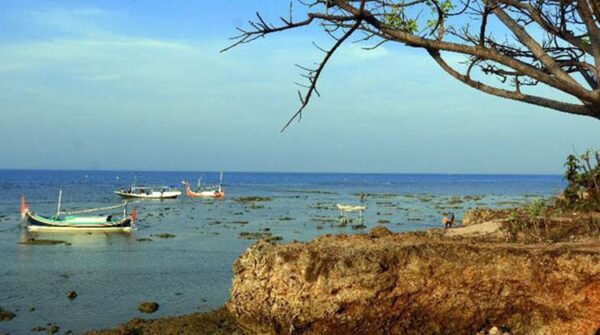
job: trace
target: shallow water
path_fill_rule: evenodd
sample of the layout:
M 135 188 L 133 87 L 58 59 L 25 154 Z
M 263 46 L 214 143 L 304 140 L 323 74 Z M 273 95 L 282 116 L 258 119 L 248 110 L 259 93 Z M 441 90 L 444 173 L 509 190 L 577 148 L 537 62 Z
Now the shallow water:
M 479 206 L 508 207 L 542 196 L 556 194 L 564 186 L 560 176 L 454 175 L 225 173 L 226 199 L 217 201 L 182 198 L 164 201 L 144 201 L 135 205 L 138 211 L 137 231 L 130 234 L 49 233 L 32 235 L 19 227 L 20 196 L 25 193 L 30 208 L 40 214 L 54 214 L 59 189 L 63 190 L 64 210 L 109 206 L 121 200 L 111 192 L 133 181 L 133 172 L 101 171 L 0 171 L 0 306 L 18 314 L 12 321 L 0 322 L 0 332 L 27 333 L 31 328 L 53 322 L 61 326 L 61 332 L 110 327 L 134 317 L 156 317 L 208 310 L 222 305 L 227 299 L 235 259 L 254 241 L 241 238 L 240 233 L 266 231 L 287 241 L 296 240 L 305 241 L 327 233 L 359 233 L 381 224 L 393 231 L 417 230 L 440 226 L 441 213 L 452 209 L 459 221 L 467 209 Z M 143 172 L 137 174 L 138 184 L 178 185 L 183 177 L 194 181 L 204 173 L 182 172 Z M 351 213 L 352 222 L 341 228 L 335 203 L 365 204 L 368 208 L 362 221 Z M 30 237 L 64 240 L 72 245 L 23 245 L 17 243 Z M 143 301 L 157 301 L 161 308 L 150 316 L 137 312 L 137 305 Z M 235 200 L 242 196 L 271 197 L 271 201 L 244 203 Z M 217 182 L 218 173 L 205 173 L 204 181 Z M 152 235 L 162 233 L 175 234 L 174 238 L 163 239 Z M 73 289 L 79 296 L 70 301 L 65 294 Z M 365 202 L 360 202 L 360 193 L 366 193 Z M 137 241 L 148 236 L 153 241 Z

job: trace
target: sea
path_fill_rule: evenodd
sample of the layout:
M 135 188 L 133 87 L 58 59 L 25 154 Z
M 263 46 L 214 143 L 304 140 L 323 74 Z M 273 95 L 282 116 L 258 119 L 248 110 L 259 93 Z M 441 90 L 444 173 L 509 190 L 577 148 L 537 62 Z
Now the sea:
M 52 216 L 57 212 L 58 191 L 62 191 L 62 210 L 71 211 L 117 205 L 123 202 L 113 191 L 128 187 L 135 178 L 137 185 L 174 186 L 183 190 L 181 183 L 185 178 L 194 186 L 198 179 L 211 184 L 219 182 L 219 172 L 54 171 L 34 170 L 0 170 L 0 308 L 17 314 L 12 320 L 0 322 L 0 333 L 27 334 L 35 327 L 60 326 L 60 332 L 82 333 L 87 330 L 113 327 L 132 318 L 153 318 L 186 314 L 218 308 L 227 301 L 232 277 L 232 266 L 245 249 L 255 242 L 253 235 L 269 236 L 281 243 L 292 241 L 309 241 L 323 234 L 360 234 L 380 225 L 396 232 L 423 230 L 442 226 L 441 219 L 444 213 L 453 212 L 459 224 L 466 210 L 478 207 L 504 208 L 517 206 L 559 193 L 566 183 L 560 175 L 357 174 L 337 173 L 266 173 L 224 172 L 225 199 L 205 200 L 183 196 L 173 200 L 147 200 L 128 204 L 128 209 L 137 208 L 136 230 L 130 233 L 28 233 L 21 221 L 19 210 L 21 197 L 25 196 L 30 209 L 40 215 Z M 356 213 L 346 213 L 343 221 L 335 204 L 362 205 L 367 207 L 362 218 Z M 137 310 L 139 303 L 148 301 L 157 302 L 161 307 L 153 314 L 143 314 Z M 21 244 L 30 238 L 60 240 L 68 243 L 52 245 Z M 121 208 L 98 213 L 122 215 Z M 66 296 L 71 290 L 78 294 L 74 300 Z M 261 197 L 259 201 L 246 201 L 245 197 Z M 174 235 L 169 238 L 161 238 L 162 234 Z

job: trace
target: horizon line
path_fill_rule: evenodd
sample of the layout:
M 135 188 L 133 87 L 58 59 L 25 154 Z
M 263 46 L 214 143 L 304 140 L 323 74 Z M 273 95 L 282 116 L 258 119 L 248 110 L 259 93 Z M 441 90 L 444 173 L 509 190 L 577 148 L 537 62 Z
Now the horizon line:
M 381 175 L 491 175 L 538 176 L 562 176 L 562 173 L 545 173 L 533 172 L 529 173 L 521 172 L 347 172 L 339 171 L 335 172 L 327 171 L 246 171 L 206 170 L 179 170 L 141 169 L 137 170 L 129 169 L 92 169 L 70 168 L 54 169 L 56 168 L 0 168 L 0 171 L 39 171 L 62 172 L 130 172 L 134 173 L 141 172 L 176 172 L 189 173 L 200 172 L 207 173 L 205 172 L 243 173 L 270 174 L 345 174 L 366 175 L 370 174 Z

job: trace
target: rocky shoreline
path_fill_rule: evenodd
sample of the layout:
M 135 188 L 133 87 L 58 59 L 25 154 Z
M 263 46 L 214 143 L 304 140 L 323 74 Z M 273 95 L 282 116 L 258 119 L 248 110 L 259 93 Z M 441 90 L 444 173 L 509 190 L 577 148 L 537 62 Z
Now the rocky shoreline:
M 127 335 L 150 334 L 154 335 L 173 334 L 187 335 L 200 334 L 227 335 L 245 335 L 249 334 L 240 327 L 233 316 L 224 307 L 213 311 L 202 313 L 195 313 L 182 316 L 168 317 L 152 320 L 146 320 L 135 318 L 113 329 L 99 330 L 90 331 L 85 334 L 89 335 Z
M 115 329 L 88 333 L 93 334 L 539 334 L 594 334 L 600 326 L 600 238 L 590 236 L 559 243 L 537 243 L 507 242 L 505 219 L 497 220 L 485 214 L 464 227 L 446 230 L 434 229 L 426 232 L 392 233 L 382 226 L 374 228 L 369 234 L 349 235 L 326 235 L 306 243 L 295 242 L 284 244 L 261 241 L 249 248 L 235 263 L 230 298 L 225 307 L 212 312 L 147 321 L 136 319 Z
M 246 328 L 260 334 L 473 334 L 494 326 L 502 326 L 514 334 L 593 334 L 600 324 L 600 245 L 597 240 L 548 244 L 528 244 L 480 242 L 463 238 L 452 238 L 423 233 L 407 233 L 382 236 L 365 235 L 341 236 L 324 236 L 308 243 L 273 244 L 261 241 L 247 250 L 235 264 L 232 291 L 227 307 L 238 321 Z

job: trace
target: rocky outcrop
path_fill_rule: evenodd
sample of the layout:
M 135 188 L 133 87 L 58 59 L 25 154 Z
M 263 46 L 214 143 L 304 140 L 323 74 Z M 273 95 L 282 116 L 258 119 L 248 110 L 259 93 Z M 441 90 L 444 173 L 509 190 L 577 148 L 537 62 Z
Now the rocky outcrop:
M 443 230 L 443 235 L 450 237 L 484 237 L 493 239 L 498 240 L 506 240 L 506 234 L 502 230 L 503 226 L 501 221 L 495 220 L 485 222 L 449 229 Z
M 500 209 L 478 208 L 467 210 L 462 221 L 463 226 L 468 226 L 493 221 L 497 222 L 501 222 L 505 220 L 509 217 L 511 209 Z
M 496 325 L 515 334 L 594 334 L 600 323 L 600 241 L 554 244 L 516 244 L 480 242 L 461 238 L 448 238 L 424 233 L 390 234 L 380 231 L 370 235 L 338 236 L 324 236 L 307 243 L 276 244 L 262 241 L 249 248 L 234 265 L 234 277 L 227 309 L 243 327 L 259 334 L 473 334 Z

